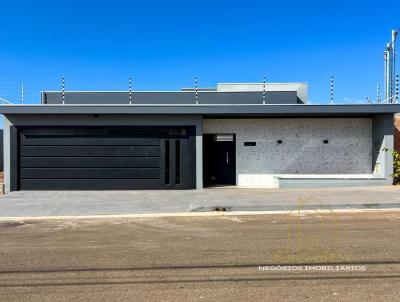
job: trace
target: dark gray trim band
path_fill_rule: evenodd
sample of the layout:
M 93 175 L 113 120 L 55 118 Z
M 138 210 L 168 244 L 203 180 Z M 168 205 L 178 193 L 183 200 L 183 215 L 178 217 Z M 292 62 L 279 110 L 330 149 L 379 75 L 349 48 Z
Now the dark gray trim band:
M 184 115 L 191 114 L 225 116 L 326 116 L 343 116 L 358 115 L 371 116 L 384 113 L 395 113 L 400 112 L 400 104 L 371 104 L 349 105 L 302 105 L 297 105 L 0 105 L 0 113 L 5 115 L 10 114 L 141 114 L 171 114 Z

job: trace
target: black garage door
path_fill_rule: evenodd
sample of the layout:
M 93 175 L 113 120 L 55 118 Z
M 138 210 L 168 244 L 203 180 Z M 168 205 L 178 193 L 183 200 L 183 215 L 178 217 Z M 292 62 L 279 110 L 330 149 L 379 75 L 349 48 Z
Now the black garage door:
M 18 190 L 118 190 L 141 189 L 186 189 L 195 187 L 195 144 L 194 127 L 27 127 L 18 129 L 19 134 L 18 163 L 19 167 L 18 184 Z

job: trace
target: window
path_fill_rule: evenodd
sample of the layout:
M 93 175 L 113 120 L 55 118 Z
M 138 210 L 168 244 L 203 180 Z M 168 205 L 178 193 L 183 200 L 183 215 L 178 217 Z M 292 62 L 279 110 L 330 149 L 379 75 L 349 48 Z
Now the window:
M 176 144 L 175 147 L 175 182 L 176 184 L 180 184 L 181 175 L 181 171 L 180 154 L 180 140 L 176 140 L 175 143 Z
M 170 184 L 170 142 L 169 140 L 165 140 L 165 184 Z

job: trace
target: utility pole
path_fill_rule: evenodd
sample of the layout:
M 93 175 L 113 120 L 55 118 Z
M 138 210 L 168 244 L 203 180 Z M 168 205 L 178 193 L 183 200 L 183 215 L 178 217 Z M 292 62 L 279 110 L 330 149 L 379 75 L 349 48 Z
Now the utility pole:
M 391 74 L 392 81 L 395 81 L 396 75 L 396 39 L 400 29 L 396 30 L 392 30 L 392 53 L 393 51 L 392 60 L 392 76 Z M 392 83 L 392 89 L 395 89 L 394 88 L 394 83 Z M 392 90 L 392 95 L 394 95 L 396 93 Z M 397 99 L 394 99 L 394 103 L 396 100 Z
M 391 62 L 391 50 L 390 43 L 387 43 L 385 52 L 384 53 L 384 64 L 385 62 L 384 71 L 385 91 L 384 97 L 384 101 L 389 102 L 390 102 L 390 96 L 391 98 L 390 91 L 390 85 L 391 79 L 390 80 L 391 71 L 390 73 L 391 66 L 390 68 Z
M 384 68 L 385 90 L 385 101 L 389 103 L 395 102 L 395 83 L 396 72 L 395 68 L 396 62 L 396 41 L 399 31 L 400 30 L 392 30 L 391 41 L 390 43 L 387 43 L 386 48 L 384 52 Z

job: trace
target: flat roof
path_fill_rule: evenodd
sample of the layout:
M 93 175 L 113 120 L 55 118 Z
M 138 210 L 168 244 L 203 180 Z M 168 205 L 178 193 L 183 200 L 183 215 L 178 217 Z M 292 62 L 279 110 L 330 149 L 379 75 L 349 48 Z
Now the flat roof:
M 270 104 L 209 104 L 191 105 L 193 104 L 177 105 L 158 104 L 146 105 L 108 105 L 104 104 L 96 105 L 73 105 L 69 104 L 61 105 L 40 104 L 32 105 L 25 104 L 15 105 L 8 105 L 0 105 L 0 113 L 5 115 L 18 114 L 30 115 L 47 114 L 124 114 L 156 115 L 158 114 L 191 115 L 200 115 L 213 117 L 220 116 L 257 116 L 270 117 L 289 116 L 293 117 L 312 116 L 373 116 L 379 114 L 392 114 L 400 112 L 400 104 L 355 104 L 349 105 L 345 104 L 321 105 L 289 104 L 280 104 L 276 105 Z

